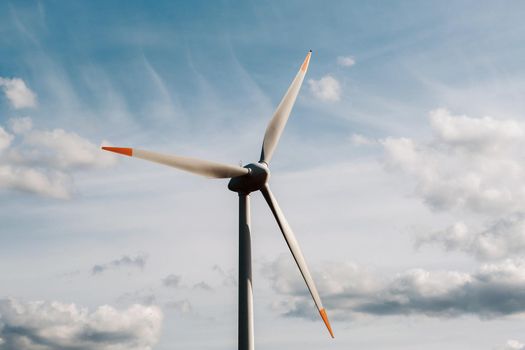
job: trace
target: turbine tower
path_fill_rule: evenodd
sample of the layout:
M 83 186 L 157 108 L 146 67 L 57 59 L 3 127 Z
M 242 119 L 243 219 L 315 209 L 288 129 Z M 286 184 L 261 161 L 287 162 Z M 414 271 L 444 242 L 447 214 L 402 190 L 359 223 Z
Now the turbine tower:
M 315 305 L 331 336 L 334 337 L 327 315 L 296 238 L 268 184 L 270 175 L 269 164 L 286 124 L 302 84 L 309 64 L 311 54 L 310 50 L 295 77 L 281 101 L 266 129 L 259 161 L 242 167 L 175 155 L 169 155 L 132 148 L 112 147 L 102 147 L 103 150 L 152 161 L 211 178 L 230 178 L 228 188 L 239 194 L 239 259 L 238 308 L 238 350 L 254 350 L 253 314 L 253 302 L 251 250 L 250 205 L 250 193 L 260 191 L 268 204 L 273 214 L 314 301 Z

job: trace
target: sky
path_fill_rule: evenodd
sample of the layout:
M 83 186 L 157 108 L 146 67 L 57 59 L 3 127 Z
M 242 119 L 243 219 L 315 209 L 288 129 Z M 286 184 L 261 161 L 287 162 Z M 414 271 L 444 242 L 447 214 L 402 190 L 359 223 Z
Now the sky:
M 272 162 L 270 184 L 299 241 L 329 315 L 336 338 L 331 340 L 318 314 L 271 213 L 259 192 L 251 194 L 256 349 L 469 349 L 508 350 L 525 349 L 522 323 L 525 316 L 525 98 L 524 3 L 517 1 L 331 1 L 326 3 L 310 1 L 22 1 L 0 2 L 0 280 L 0 350 L 151 350 L 232 349 L 237 342 L 237 195 L 227 189 L 227 181 L 204 178 L 137 159 L 118 157 L 100 150 L 101 145 L 132 147 L 237 164 L 257 161 L 266 125 L 309 50 L 313 50 L 309 70 Z

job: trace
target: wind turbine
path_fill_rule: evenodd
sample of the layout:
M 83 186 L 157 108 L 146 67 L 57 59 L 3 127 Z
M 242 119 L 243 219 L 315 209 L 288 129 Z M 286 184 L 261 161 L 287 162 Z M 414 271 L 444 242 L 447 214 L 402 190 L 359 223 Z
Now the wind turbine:
M 270 174 L 269 165 L 275 150 L 288 119 L 307 71 L 311 55 L 311 49 L 277 108 L 265 132 L 260 158 L 258 162 L 249 164 L 244 167 L 224 164 L 193 158 L 164 154 L 131 148 L 111 147 L 102 147 L 103 150 L 152 161 L 211 178 L 230 178 L 228 188 L 239 194 L 239 264 L 238 303 L 238 350 L 254 350 L 253 313 L 253 300 L 251 254 L 250 204 L 249 197 L 251 192 L 260 191 L 268 204 L 271 210 L 307 286 L 315 304 L 332 338 L 334 335 L 325 310 L 296 238 L 268 184 Z

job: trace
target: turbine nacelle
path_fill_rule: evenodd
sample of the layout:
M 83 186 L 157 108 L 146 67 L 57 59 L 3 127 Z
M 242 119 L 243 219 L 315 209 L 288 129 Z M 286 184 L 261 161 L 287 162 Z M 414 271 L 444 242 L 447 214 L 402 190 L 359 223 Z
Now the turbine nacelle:
M 235 177 L 230 180 L 228 184 L 228 188 L 232 191 L 244 194 L 249 194 L 249 193 L 261 190 L 267 183 L 270 176 L 270 172 L 268 166 L 263 161 L 258 163 L 252 163 L 243 167 L 249 170 L 248 174 L 240 176 Z

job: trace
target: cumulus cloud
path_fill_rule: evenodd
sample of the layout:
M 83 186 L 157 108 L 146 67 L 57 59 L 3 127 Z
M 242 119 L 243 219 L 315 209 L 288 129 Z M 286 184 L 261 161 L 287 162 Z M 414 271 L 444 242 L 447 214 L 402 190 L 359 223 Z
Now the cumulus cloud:
M 23 80 L 19 78 L 6 78 L 0 77 L 0 87 L 3 91 L 6 97 L 13 108 L 18 109 L 31 107 L 35 107 L 37 105 L 37 101 L 36 94 L 32 91 L 29 88 Z
M 350 56 L 339 56 L 337 59 L 338 66 L 339 65 L 345 67 L 350 67 L 354 65 L 355 65 L 356 61 L 355 61 L 354 57 Z
M 414 177 L 417 183 L 417 192 L 431 208 L 438 210 L 467 209 L 477 213 L 488 213 L 516 211 L 525 206 L 525 184 L 523 180 L 525 173 L 525 156 L 521 150 L 525 148 L 525 124 L 510 120 L 500 120 L 488 117 L 482 118 L 473 118 L 461 115 L 456 117 L 444 108 L 430 112 L 431 125 L 435 135 L 434 139 L 429 142 L 420 142 L 407 138 L 387 138 L 382 141 L 388 164 Z
M 391 278 L 383 278 L 353 263 L 339 264 L 329 264 L 314 273 L 326 306 L 335 317 L 341 319 L 349 319 L 361 315 L 425 315 L 433 317 L 455 317 L 465 315 L 472 315 L 482 318 L 501 317 L 525 312 L 525 259 L 509 259 L 495 264 L 483 264 L 474 274 L 455 271 L 430 271 L 423 269 L 412 269 L 398 274 Z M 281 305 L 286 306 L 285 315 L 309 318 L 315 317 L 315 310 L 305 285 L 295 271 L 290 270 L 292 263 L 278 260 L 265 268 L 275 291 L 287 297 Z
M 12 299 L 0 300 L 0 350 L 54 350 L 61 349 L 102 350 L 151 350 L 158 340 L 162 321 L 162 314 L 159 308 L 151 306 L 134 305 L 125 310 L 118 310 L 108 305 L 102 306 L 92 312 L 76 305 L 57 302 L 22 302 Z
M 134 257 L 129 256 L 125 255 L 120 258 L 104 264 L 98 264 L 93 266 L 91 270 L 92 275 L 102 274 L 108 270 L 114 269 L 125 268 L 137 268 L 142 270 L 146 266 L 147 257 L 143 255 L 138 255 Z
M 462 251 L 474 255 L 476 258 L 484 260 L 491 259 L 491 260 L 522 255 L 525 250 L 525 213 L 515 213 L 510 215 L 496 220 L 482 230 L 478 231 L 469 230 L 468 226 L 464 222 L 459 222 L 452 225 L 444 230 L 420 235 L 416 238 L 416 246 L 420 247 L 424 245 L 437 245 L 442 247 L 448 251 Z
M 66 199 L 70 198 L 72 190 L 72 184 L 70 176 L 64 173 L 50 169 L 43 169 L 26 167 L 12 166 L 8 164 L 0 164 L 0 187 L 4 188 L 13 189 L 21 191 L 59 199 Z
M 327 102 L 336 102 L 340 100 L 342 91 L 339 81 L 330 75 L 326 75 L 319 80 L 309 79 L 308 82 L 311 92 L 313 96 L 322 101 Z
M 0 188 L 13 189 L 55 198 L 66 199 L 70 197 L 72 192 L 72 173 L 77 170 L 84 169 L 93 169 L 111 166 L 116 161 L 114 156 L 100 151 L 99 147 L 75 133 L 66 131 L 62 129 L 46 130 L 34 129 L 31 118 L 13 118 L 9 122 L 11 133 L 0 126 Z
M 499 259 L 525 253 L 525 181 L 525 155 L 522 150 L 525 149 L 525 124 L 520 121 L 488 117 L 474 118 L 463 115 L 454 115 L 444 108 L 430 112 L 430 123 L 435 137 L 424 142 L 409 138 L 386 138 L 380 142 L 384 148 L 387 166 L 401 171 L 414 179 L 416 184 L 415 193 L 433 210 L 461 213 L 467 212 L 475 218 L 458 222 L 445 229 L 418 237 L 416 245 L 432 244 L 441 246 L 450 251 L 462 251 L 473 255 L 480 259 Z M 488 222 L 482 226 L 479 217 Z
M 470 233 L 466 224 L 462 222 L 458 222 L 443 230 L 434 232 L 424 235 L 419 235 L 416 239 L 416 247 L 420 247 L 426 244 L 439 244 L 449 251 L 458 250 L 469 250 L 473 239 L 472 234 Z

